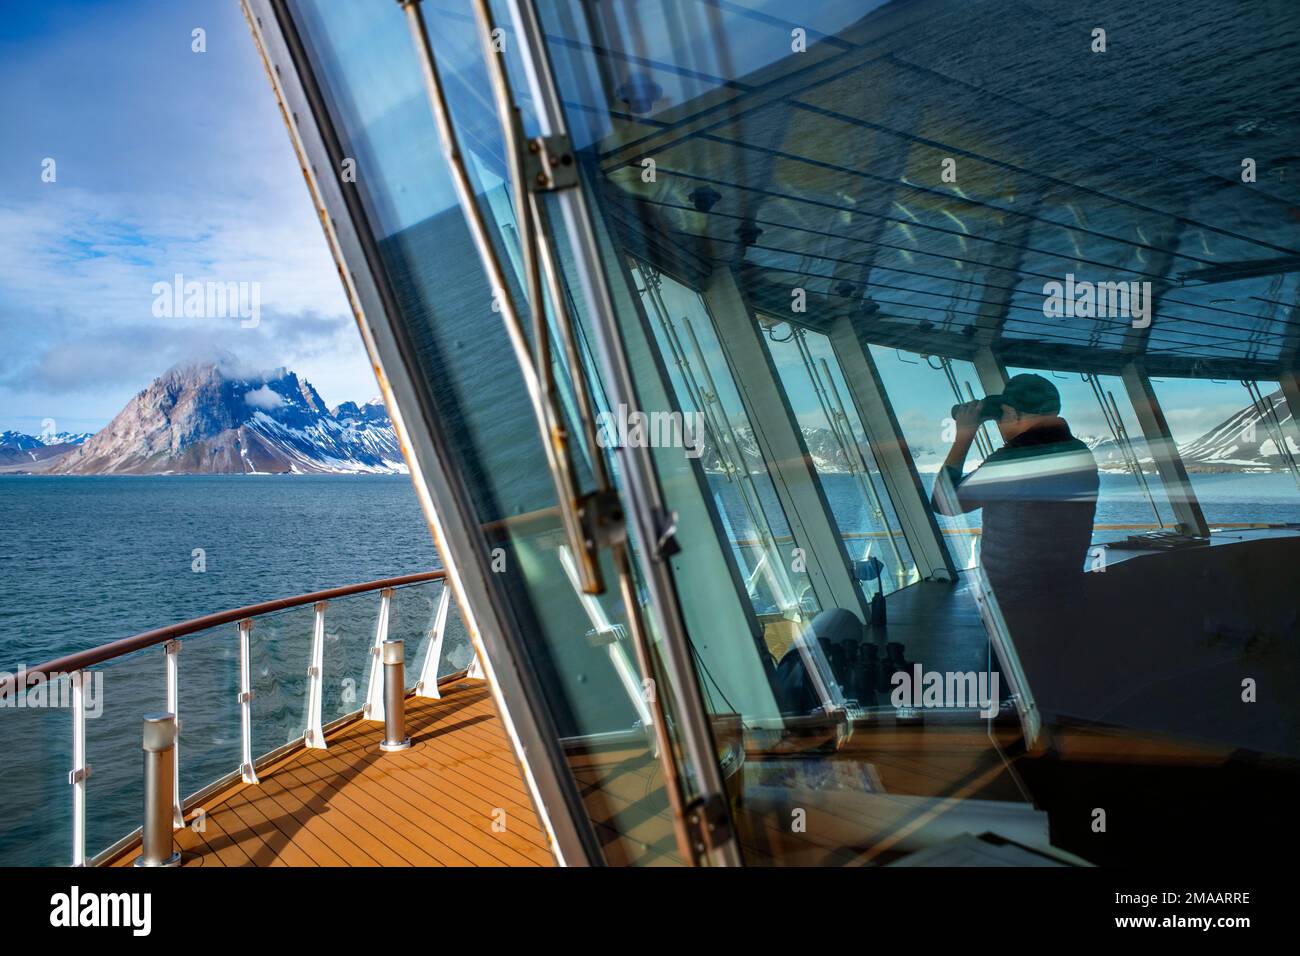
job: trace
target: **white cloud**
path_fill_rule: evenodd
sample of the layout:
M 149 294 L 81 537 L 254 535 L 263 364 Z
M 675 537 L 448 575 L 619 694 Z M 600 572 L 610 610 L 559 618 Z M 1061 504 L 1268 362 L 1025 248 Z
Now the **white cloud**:
M 259 388 L 252 390 L 245 394 L 244 399 L 247 404 L 256 408 L 270 410 L 279 407 L 283 401 L 282 397 L 266 385 Z

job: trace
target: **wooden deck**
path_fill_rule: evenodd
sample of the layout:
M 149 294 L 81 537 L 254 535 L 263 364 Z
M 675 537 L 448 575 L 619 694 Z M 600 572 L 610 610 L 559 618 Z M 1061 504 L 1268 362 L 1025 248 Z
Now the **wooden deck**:
M 442 700 L 407 699 L 407 730 L 413 740 L 410 750 L 389 754 L 378 750 L 383 728 L 375 721 L 355 721 L 330 734 L 328 750 L 299 749 L 259 770 L 260 785 L 236 783 L 201 802 L 206 826 L 201 834 L 191 826 L 175 833 L 185 866 L 551 866 L 555 863 L 487 688 L 482 681 L 462 679 L 443 686 Z M 107 863 L 111 866 L 128 866 L 139 853 L 138 843 Z M 192 823 L 198 808 L 190 808 L 185 818 Z

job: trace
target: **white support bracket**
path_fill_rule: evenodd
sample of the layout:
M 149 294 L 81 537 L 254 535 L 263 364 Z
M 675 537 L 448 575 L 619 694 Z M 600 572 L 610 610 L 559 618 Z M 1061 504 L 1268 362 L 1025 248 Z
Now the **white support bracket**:
M 475 648 L 475 654 L 466 674 L 466 678 L 474 679 L 485 680 L 486 678 L 480 658 L 479 659 L 477 648 Z
M 430 699 L 441 699 L 441 694 L 438 685 L 438 673 L 444 640 L 446 623 L 449 611 L 451 592 L 450 586 L 444 579 L 430 641 L 415 689 L 415 696 Z
M 178 709 L 179 687 L 179 653 L 182 647 L 182 641 L 173 639 L 164 644 L 166 667 L 166 712 L 174 714 L 177 736 L 173 748 L 173 774 L 172 789 L 173 829 L 181 829 L 185 826 L 183 810 L 181 804 L 179 774 L 181 752 L 180 747 L 181 722 Z
M 395 591 L 391 588 L 385 588 L 380 592 L 381 600 L 374 640 L 370 652 L 370 666 L 366 698 L 363 708 L 363 718 L 370 720 L 383 721 L 385 717 L 384 696 L 384 670 L 381 656 L 383 643 L 387 641 L 392 598 Z
M 323 659 L 325 632 L 325 613 L 328 606 L 327 600 L 314 604 L 314 624 L 311 651 L 311 660 L 308 670 L 308 692 L 307 724 L 304 734 L 305 747 L 317 749 L 328 749 L 322 725 L 323 687 Z
M 237 699 L 241 709 L 242 762 L 240 769 L 243 782 L 247 784 L 259 784 L 252 755 L 251 726 L 251 703 L 253 695 L 251 688 L 250 649 L 250 633 L 253 626 L 253 619 L 243 619 L 238 624 L 240 648 L 240 689 Z

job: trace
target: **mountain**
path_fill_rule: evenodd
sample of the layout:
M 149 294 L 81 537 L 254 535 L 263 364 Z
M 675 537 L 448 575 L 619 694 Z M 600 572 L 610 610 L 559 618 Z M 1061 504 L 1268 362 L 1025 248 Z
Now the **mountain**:
M 802 426 L 801 431 L 814 465 L 819 474 L 834 473 L 850 473 L 849 464 L 833 432 L 826 428 Z M 760 473 L 766 470 L 756 439 L 748 423 L 742 421 L 731 426 L 735 441 L 751 473 Z M 706 434 L 701 458 L 705 471 L 718 473 L 726 471 L 711 436 Z M 730 447 L 731 443 L 729 439 L 725 442 Z
M 90 437 L 90 433 L 50 433 L 38 437 L 14 431 L 0 432 L 0 472 L 38 472 L 48 470 L 63 456 L 81 444 Z
M 1189 470 L 1205 472 L 1280 470 L 1286 467 L 1281 449 L 1255 405 L 1249 405 L 1230 416 L 1195 440 L 1180 446 L 1179 450 Z M 1283 438 L 1292 454 L 1300 454 L 1300 447 L 1295 436 L 1295 427 L 1282 391 L 1278 390 L 1263 397 L 1280 422 Z
M 1262 471 L 1279 471 L 1287 467 L 1278 446 L 1258 409 L 1252 405 L 1247 405 L 1193 440 L 1179 445 L 1178 450 L 1188 471 L 1195 473 Z M 1088 443 L 1102 470 L 1127 470 L 1117 446 L 1111 438 L 1079 437 Z M 1296 439 L 1289 409 L 1280 389 L 1264 397 L 1278 418 L 1288 446 L 1292 454 L 1300 455 L 1300 444 Z M 1143 438 L 1130 436 L 1134 451 L 1146 472 L 1155 473 L 1154 462 Z
M 1112 437 L 1107 436 L 1103 437 L 1080 434 L 1075 436 L 1089 447 L 1100 470 L 1109 473 L 1127 473 L 1129 468 L 1119 446 Z M 1130 433 L 1129 439 L 1132 450 L 1137 457 L 1145 473 L 1152 474 L 1156 471 L 1153 458 L 1144 439 L 1140 434 L 1136 436 Z
M 231 371 L 230 363 L 208 362 L 172 368 L 135 396 L 107 426 L 68 453 L 48 470 L 55 474 L 261 474 L 284 473 L 405 473 L 406 466 L 391 422 L 382 404 L 345 402 L 330 410 L 309 382 L 284 368 L 250 375 Z

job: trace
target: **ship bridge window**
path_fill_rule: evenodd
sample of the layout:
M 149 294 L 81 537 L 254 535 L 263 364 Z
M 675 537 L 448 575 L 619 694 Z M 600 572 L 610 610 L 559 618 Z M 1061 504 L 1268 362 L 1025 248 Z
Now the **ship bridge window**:
M 1152 382 L 1195 496 L 1212 531 L 1239 533 L 1266 524 L 1300 524 L 1300 474 L 1297 470 L 1297 458 L 1300 454 L 1300 430 L 1278 381 L 1242 381 L 1215 379 L 1154 378 Z
M 920 576 L 863 425 L 827 335 L 766 316 L 759 316 L 765 342 L 804 437 L 808 452 L 848 552 L 870 597 L 881 587 L 886 594 L 916 582 Z
M 732 375 L 708 311 L 700 295 L 672 277 L 638 260 L 631 260 L 632 275 L 665 364 L 677 400 L 686 416 L 683 427 L 693 445 L 686 450 L 699 458 L 729 545 L 742 572 L 750 599 L 760 619 L 793 620 L 816 614 L 820 609 L 803 562 L 797 560 L 807 545 L 796 539 L 787 520 L 737 384 Z
M 871 352 L 895 412 L 905 445 L 912 457 L 927 494 L 931 494 L 938 474 L 954 435 L 951 407 L 983 394 L 972 362 L 938 356 L 925 356 L 909 351 L 872 344 Z M 936 516 L 957 568 L 971 568 L 977 564 L 981 520 L 979 510 L 955 516 Z M 995 428 L 984 425 L 965 463 L 968 471 L 976 467 L 1001 444 Z

